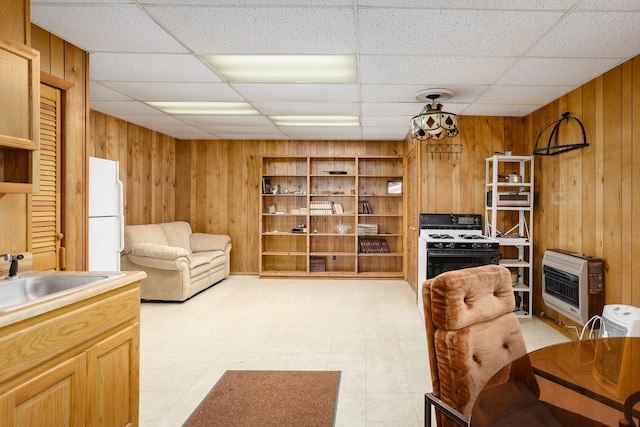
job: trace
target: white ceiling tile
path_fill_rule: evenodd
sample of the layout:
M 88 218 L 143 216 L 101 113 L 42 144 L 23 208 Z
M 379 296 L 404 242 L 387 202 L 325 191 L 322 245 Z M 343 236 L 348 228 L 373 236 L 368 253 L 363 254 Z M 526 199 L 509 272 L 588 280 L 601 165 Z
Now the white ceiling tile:
M 31 8 L 31 21 L 43 28 L 55 27 L 56 31 L 51 31 L 64 40 L 74 41 L 77 46 L 89 52 L 97 51 L 146 52 L 165 52 L 176 53 L 185 52 L 184 47 L 179 44 L 161 28 L 142 10 L 135 5 L 116 5 L 106 6 L 100 5 L 84 6 L 80 5 L 74 6 L 44 4 Z
M 471 57 L 455 56 L 394 56 L 362 55 L 360 59 L 360 84 L 382 84 L 390 82 L 402 82 L 406 84 L 422 85 L 426 88 L 456 85 L 485 85 L 493 83 L 512 65 L 516 62 L 517 58 L 513 57 L 487 57 L 475 56 Z
M 239 116 L 209 116 L 187 115 L 183 115 L 179 119 L 184 122 L 195 126 L 202 127 L 222 125 L 247 126 L 248 127 L 264 127 L 273 126 L 273 123 L 269 119 L 264 116 L 259 115 Z
M 257 101 L 267 99 L 272 101 L 287 102 L 303 102 L 311 100 L 318 102 L 359 102 L 360 98 L 359 87 L 355 84 L 259 84 L 239 83 L 230 85 L 242 96 L 249 101 Z
M 640 43 L 638 39 L 638 28 L 640 28 L 640 12 L 603 12 L 599 13 L 577 12 L 567 17 L 527 53 L 531 56 L 546 56 L 567 58 L 584 57 L 606 57 L 619 59 L 637 55 L 640 51 Z
M 409 127 L 409 120 L 406 115 L 396 116 L 387 116 L 389 115 L 379 116 L 367 115 L 363 117 L 362 122 L 363 127 L 380 127 L 384 126 L 391 127 L 404 127 L 402 126 Z
M 368 126 L 363 128 L 363 138 L 366 140 L 394 140 L 392 141 L 404 140 L 407 136 L 409 132 L 409 125 L 402 127 L 393 127 L 389 126 L 381 127 L 374 127 Z
M 96 81 L 91 81 L 90 84 L 89 94 L 91 101 L 119 101 L 132 100 L 129 96 L 125 95 L 114 90 Z
M 478 103 L 485 104 L 517 104 L 522 103 L 523 98 L 528 104 L 537 105 L 544 105 L 564 95 L 574 89 L 576 86 L 553 86 L 549 85 L 537 86 L 499 86 L 495 85 L 488 89 L 474 100 Z
M 540 86 L 544 85 L 577 86 L 583 84 L 615 66 L 620 60 L 613 59 L 561 58 L 563 59 L 549 58 L 524 58 L 499 79 L 495 84 L 502 85 L 535 85 Z
M 517 117 L 521 117 L 529 114 L 544 106 L 542 105 L 523 105 L 479 104 L 476 103 L 468 106 L 464 111 L 464 115 L 483 116 L 494 116 Z
M 430 0 L 428 2 L 423 0 L 424 5 L 423 7 L 429 9 L 476 9 L 499 10 L 503 9 L 508 10 L 565 10 L 575 5 L 578 0 L 520 0 L 516 1 L 512 0 Z M 358 5 L 363 6 L 390 7 L 394 8 L 399 7 L 416 8 L 419 3 L 414 0 L 358 0 Z M 601 0 L 592 0 L 595 1 L 603 1 Z
M 436 56 L 441 55 L 452 56 L 463 55 L 520 56 L 562 17 L 562 12 L 451 10 L 378 9 L 361 10 L 359 24 L 361 29 L 360 42 L 362 54 L 403 54 L 412 55 L 418 53 Z M 501 35 L 506 32 L 511 35 L 507 39 Z
M 400 116 L 407 117 L 407 120 L 416 115 L 424 108 L 426 104 L 415 101 L 412 103 L 363 103 L 362 107 L 363 115 L 368 116 Z M 444 111 L 446 111 L 457 114 L 466 107 L 467 104 L 458 104 L 449 102 L 445 102 L 443 108 Z
M 172 116 L 166 114 L 156 115 L 146 115 L 126 114 L 121 117 L 126 117 L 126 120 L 132 123 L 148 128 L 159 126 L 185 126 L 185 123 L 178 119 Z
M 148 9 L 155 19 L 170 32 L 183 41 L 197 54 L 248 53 L 261 53 L 278 54 L 302 52 L 309 54 L 334 53 L 352 53 L 355 49 L 354 8 L 319 8 L 315 7 L 303 8 L 281 7 L 258 8 L 254 7 L 164 7 L 150 6 Z
M 640 11 L 640 3 L 636 0 L 605 0 L 607 1 L 599 0 L 583 0 L 578 6 L 578 10 L 595 10 L 602 11 L 606 10 L 621 11 Z
M 206 131 L 191 126 L 177 125 L 155 125 L 149 129 L 172 136 L 179 139 L 219 139 L 219 137 Z
M 288 135 L 291 139 L 308 140 L 324 140 L 326 139 L 331 140 L 336 138 L 358 140 L 362 139 L 361 127 L 353 127 L 345 126 L 343 127 L 291 127 L 283 128 L 283 132 Z
M 444 110 L 463 115 L 524 116 L 640 53 L 640 4 L 639 0 L 181 0 L 31 0 L 31 14 L 33 23 L 90 53 L 90 108 L 182 139 L 371 139 L 405 139 L 410 119 L 421 111 L 425 104 L 415 100 L 415 92 L 429 88 L 453 89 L 453 98 L 443 102 Z M 358 82 L 349 85 L 257 84 L 230 85 L 201 60 L 199 54 L 348 54 L 357 58 Z M 350 115 L 359 117 L 360 127 L 277 128 L 266 116 L 169 116 L 133 99 L 215 101 L 248 101 L 264 114 L 283 115 Z
M 108 81 L 177 82 L 221 82 L 219 77 L 196 58 L 188 55 L 174 54 L 146 54 L 124 53 L 95 53 L 90 56 L 91 66 L 91 79 Z
M 424 89 L 433 88 L 433 86 L 418 85 L 362 84 L 362 102 L 387 102 L 391 103 L 402 102 L 412 102 L 416 101 L 416 93 Z M 457 102 L 470 102 L 489 87 L 488 85 L 469 86 L 451 85 L 447 85 L 446 88 L 453 91 L 453 96 L 451 100 Z
M 360 105 L 357 103 L 334 103 L 294 102 L 254 102 L 253 104 L 257 110 L 266 115 L 360 115 Z
M 252 139 L 259 139 L 263 136 L 279 137 L 284 139 L 287 136 L 275 126 L 267 127 L 237 126 L 206 126 L 200 128 L 206 131 L 217 135 L 223 138 L 228 138 L 231 134 L 240 135 L 244 138 L 251 134 Z
M 100 112 L 117 117 L 121 115 L 155 115 L 153 114 L 162 115 L 166 113 L 164 113 L 149 106 L 141 102 L 135 101 L 91 101 L 91 108 Z
M 161 82 L 105 82 L 104 85 L 109 87 L 116 91 L 127 94 L 135 99 L 143 101 L 242 101 L 245 100 L 226 84 L 220 83 L 191 83 L 183 82 L 179 83 Z

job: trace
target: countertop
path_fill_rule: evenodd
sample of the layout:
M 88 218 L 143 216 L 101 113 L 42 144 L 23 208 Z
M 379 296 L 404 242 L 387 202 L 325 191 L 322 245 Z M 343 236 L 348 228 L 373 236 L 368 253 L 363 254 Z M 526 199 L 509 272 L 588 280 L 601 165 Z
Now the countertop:
M 146 273 L 142 271 L 100 272 L 76 272 L 64 271 L 59 273 L 68 275 L 75 274 L 117 274 L 121 275 L 111 280 L 92 286 L 75 290 L 40 302 L 35 302 L 23 308 L 2 313 L 0 313 L 0 327 L 4 327 L 57 309 L 110 291 L 122 287 L 139 280 L 146 278 Z M 56 273 L 30 272 L 20 276 L 27 277 L 30 275 L 51 274 L 58 274 Z

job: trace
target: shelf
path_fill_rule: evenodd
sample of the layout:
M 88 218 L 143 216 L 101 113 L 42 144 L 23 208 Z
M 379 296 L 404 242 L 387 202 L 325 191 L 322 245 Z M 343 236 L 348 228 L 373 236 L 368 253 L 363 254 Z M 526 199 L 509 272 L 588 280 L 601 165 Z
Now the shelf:
M 389 253 L 358 253 L 359 258 L 360 257 L 370 257 L 374 256 L 375 257 L 379 256 L 386 257 L 392 257 L 403 256 L 403 254 L 401 253 L 395 252 L 391 252 Z
M 501 266 L 513 268 L 529 267 L 530 264 L 528 262 L 519 260 L 517 259 L 500 259 L 499 263 Z
M 513 287 L 513 291 L 516 296 L 516 314 L 520 317 L 531 317 L 532 304 L 533 268 L 533 243 L 531 239 L 533 232 L 533 212 L 535 188 L 534 181 L 534 156 L 493 156 L 486 159 L 486 186 L 487 192 L 485 206 L 485 234 L 490 237 L 497 238 L 500 246 L 500 265 L 511 270 L 512 274 L 518 273 L 518 282 Z M 499 177 L 510 173 L 516 173 L 522 178 L 520 183 L 499 181 Z M 507 203 L 511 204 L 528 202 L 528 206 L 498 206 L 499 195 L 501 203 Z M 515 198 L 505 196 L 514 193 L 526 193 L 527 197 Z M 498 237 L 503 235 L 524 236 L 522 237 Z
M 306 256 L 306 252 L 298 252 L 284 251 L 280 252 L 270 251 L 266 251 L 262 253 L 262 255 L 267 256 Z
M 262 189 L 266 189 L 279 184 L 279 193 L 262 193 L 261 232 L 260 251 L 261 255 L 260 276 L 274 276 L 315 277 L 322 276 L 345 277 L 404 277 L 403 233 L 405 229 L 403 194 L 387 194 L 390 181 L 403 183 L 404 159 L 400 156 L 352 156 L 288 157 L 266 156 L 262 158 Z M 385 240 L 392 253 L 358 254 L 359 239 L 368 237 Z M 311 210 L 312 204 L 326 200 L 344 214 L 319 214 L 317 209 Z M 358 224 L 377 225 L 382 234 L 370 235 L 357 235 Z M 311 262 L 311 258 L 325 258 L 323 272 L 310 271 L 318 267 Z M 348 234 L 336 233 L 334 227 L 339 224 L 349 224 L 352 228 Z M 303 224 L 307 227 L 308 233 L 290 233 L 291 229 Z M 291 210 L 306 208 L 306 213 L 292 214 Z M 287 213 L 269 214 L 267 209 Z M 344 174 L 331 174 L 327 171 L 344 171 Z M 361 214 L 357 211 L 370 211 L 375 213 Z M 283 194 L 281 189 L 288 189 L 289 193 Z M 287 259 L 287 254 L 293 254 L 292 259 Z
M 530 246 L 531 244 L 530 240 L 529 239 L 521 238 L 498 238 L 499 244 L 502 246 Z

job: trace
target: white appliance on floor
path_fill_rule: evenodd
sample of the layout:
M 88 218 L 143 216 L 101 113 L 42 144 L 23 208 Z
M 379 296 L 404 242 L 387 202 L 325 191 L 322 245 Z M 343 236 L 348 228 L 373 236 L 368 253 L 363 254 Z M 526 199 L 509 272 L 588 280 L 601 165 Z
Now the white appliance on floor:
M 91 157 L 89 157 L 89 222 L 88 267 L 89 271 L 120 271 L 120 253 L 124 247 L 123 185 L 119 178 L 119 162 Z

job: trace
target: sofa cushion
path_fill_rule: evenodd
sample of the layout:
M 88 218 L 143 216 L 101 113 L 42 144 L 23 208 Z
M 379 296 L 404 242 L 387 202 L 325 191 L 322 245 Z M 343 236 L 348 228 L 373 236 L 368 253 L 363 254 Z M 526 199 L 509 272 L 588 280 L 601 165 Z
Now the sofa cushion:
M 125 254 L 129 254 L 134 246 L 140 243 L 149 243 L 159 245 L 167 245 L 169 244 L 161 227 L 155 223 L 150 225 L 135 225 L 125 226 L 125 246 L 123 251 Z
M 204 252 L 198 252 L 197 255 L 199 257 L 203 257 L 207 258 L 209 262 L 209 266 L 212 268 L 220 266 L 225 264 L 226 260 L 225 253 L 224 251 L 208 251 Z
M 224 251 L 226 247 L 230 242 L 230 237 L 227 235 L 216 235 L 204 233 L 193 233 L 190 238 L 191 248 L 192 252 L 215 251 Z
M 187 222 L 181 221 L 171 222 L 158 224 L 162 229 L 165 235 L 169 245 L 181 247 L 185 249 L 191 253 L 192 251 L 190 242 L 190 238 L 192 233 L 191 226 Z
M 191 278 L 197 277 L 202 274 L 206 274 L 210 268 L 209 259 L 206 257 L 196 256 L 192 256 L 189 268 L 190 268 L 190 274 Z

